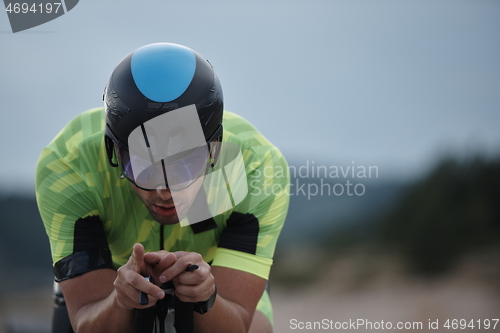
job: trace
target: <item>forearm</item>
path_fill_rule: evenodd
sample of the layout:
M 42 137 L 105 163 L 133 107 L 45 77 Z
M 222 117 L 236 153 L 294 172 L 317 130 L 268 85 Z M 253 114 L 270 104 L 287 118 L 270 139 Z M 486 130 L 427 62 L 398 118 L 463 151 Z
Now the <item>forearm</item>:
M 149 276 L 153 270 L 143 262 L 144 250 L 142 244 L 135 244 L 129 261 L 117 270 L 109 269 L 96 269 L 76 277 L 64 280 L 60 284 L 62 290 L 65 297 L 72 326 L 77 333 L 88 332 L 121 332 L 132 332 L 134 327 L 135 309 L 143 309 L 154 305 L 159 298 L 163 298 L 165 294 L 161 288 L 154 284 L 147 281 L 143 276 Z M 145 292 L 148 296 L 148 305 L 141 305 L 139 301 L 139 291 Z
M 134 310 L 126 310 L 119 306 L 115 296 L 116 291 L 113 291 L 109 296 L 103 299 L 87 304 L 79 309 L 72 319 L 72 323 L 75 333 L 84 333 L 88 332 L 95 333 L 104 332 L 109 333 L 118 332 L 122 333 L 133 332 L 134 316 Z
M 208 312 L 202 315 L 194 312 L 195 329 L 195 333 L 247 333 L 254 313 L 249 313 L 240 305 L 224 298 L 218 295 L 212 309 Z

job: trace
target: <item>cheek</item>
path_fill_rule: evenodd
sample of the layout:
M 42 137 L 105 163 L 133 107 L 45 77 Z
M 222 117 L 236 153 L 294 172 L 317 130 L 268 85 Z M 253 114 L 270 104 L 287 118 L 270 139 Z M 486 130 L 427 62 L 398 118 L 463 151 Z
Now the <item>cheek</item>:
M 188 188 L 185 190 L 187 190 L 186 197 L 189 197 L 192 202 L 200 190 L 203 184 L 204 177 L 200 177 L 199 179 Z
M 154 193 L 150 194 L 151 193 L 141 193 L 139 196 L 142 201 L 146 204 L 148 205 L 154 202 L 155 202 L 154 197 Z
M 131 184 L 129 185 L 132 186 L 132 187 L 137 196 L 146 204 L 147 204 L 154 201 L 155 191 L 145 191 L 138 188 L 135 185 Z
M 201 178 L 187 188 L 181 191 L 176 192 L 172 192 L 173 196 L 174 202 L 190 204 L 194 201 L 197 194 L 203 184 L 203 179 Z

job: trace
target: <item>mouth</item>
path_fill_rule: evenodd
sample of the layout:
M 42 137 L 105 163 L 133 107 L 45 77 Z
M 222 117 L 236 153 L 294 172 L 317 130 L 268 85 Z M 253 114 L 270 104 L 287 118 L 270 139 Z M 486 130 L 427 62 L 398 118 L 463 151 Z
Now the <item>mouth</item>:
M 163 216 L 176 216 L 177 214 L 177 212 L 175 206 L 166 207 L 157 205 L 153 205 L 153 207 L 156 213 Z

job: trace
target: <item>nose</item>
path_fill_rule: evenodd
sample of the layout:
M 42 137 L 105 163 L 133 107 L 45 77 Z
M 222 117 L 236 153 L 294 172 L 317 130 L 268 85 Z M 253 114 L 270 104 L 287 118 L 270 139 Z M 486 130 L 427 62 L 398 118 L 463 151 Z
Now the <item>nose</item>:
M 172 195 L 170 189 L 165 186 L 158 186 L 156 189 L 157 194 L 162 200 L 166 201 L 171 199 L 172 197 Z

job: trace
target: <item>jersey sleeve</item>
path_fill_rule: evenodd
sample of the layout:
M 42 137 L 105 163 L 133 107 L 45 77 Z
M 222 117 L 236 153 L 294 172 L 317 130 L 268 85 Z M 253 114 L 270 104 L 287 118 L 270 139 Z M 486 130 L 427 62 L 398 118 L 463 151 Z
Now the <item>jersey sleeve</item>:
M 99 217 L 99 211 L 92 188 L 95 179 L 81 164 L 80 155 L 85 153 L 82 147 L 82 135 L 81 130 L 70 131 L 71 126 L 68 126 L 43 151 L 39 159 L 36 170 L 36 195 L 39 211 L 50 243 L 52 258 L 56 280 L 61 280 L 79 275 L 96 268 L 105 267 L 113 267 L 103 225 Z
M 246 159 L 246 169 L 248 185 L 248 194 L 242 202 L 237 205 L 229 217 L 226 228 L 221 235 L 214 259 L 213 265 L 227 267 L 248 272 L 268 280 L 276 244 L 287 214 L 289 202 L 289 170 L 285 159 L 279 150 L 266 142 L 266 144 L 255 145 L 247 148 L 243 147 L 243 155 Z

